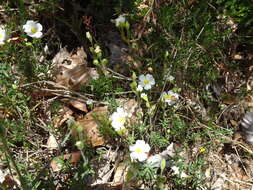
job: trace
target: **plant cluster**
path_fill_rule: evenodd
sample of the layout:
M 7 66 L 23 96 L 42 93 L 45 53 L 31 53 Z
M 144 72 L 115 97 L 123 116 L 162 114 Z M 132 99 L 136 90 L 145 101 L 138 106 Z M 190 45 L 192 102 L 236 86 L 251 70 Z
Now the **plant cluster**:
M 248 1 L 243 2 L 238 0 L 182 1 L 137 0 L 133 2 L 110 0 L 114 5 L 113 9 L 102 1 L 91 2 L 85 7 L 78 1 L 64 2 L 66 10 L 73 8 L 74 14 L 62 12 L 61 4 L 54 0 L 42 3 L 40 7 L 36 2 L 29 4 L 22 0 L 18 2 L 5 3 L 5 11 L 12 22 L 0 26 L 0 139 L 1 146 L 0 165 L 4 164 L 4 169 L 0 171 L 0 189 L 14 188 L 27 190 L 60 188 L 67 189 L 79 189 L 92 184 L 99 185 L 98 177 L 108 165 L 111 175 L 117 172 L 117 166 L 125 167 L 121 184 L 125 189 L 135 188 L 154 189 L 206 189 L 211 187 L 207 185 L 209 154 L 213 153 L 231 138 L 235 130 L 229 125 L 222 125 L 222 115 L 231 108 L 225 105 L 223 100 L 227 94 L 216 89 L 216 96 L 223 96 L 214 99 L 207 89 L 219 80 L 231 68 L 240 69 L 228 61 L 227 50 L 235 40 L 240 42 L 236 33 L 243 28 L 249 28 L 252 24 L 252 8 Z M 88 65 L 97 71 L 98 76 L 75 88 L 58 85 L 53 80 L 51 59 L 62 44 L 57 44 L 64 35 L 66 40 L 75 36 L 75 42 L 82 44 L 88 55 L 87 64 L 79 67 L 86 71 Z M 104 34 L 97 29 L 102 26 L 119 34 L 120 39 L 116 39 L 117 43 L 103 42 Z M 104 9 L 92 18 L 99 19 L 94 26 L 88 21 L 89 15 L 81 18 L 79 14 L 84 13 L 90 14 L 100 8 Z M 120 59 L 116 66 L 123 68 L 122 72 L 114 71 L 110 54 L 116 54 Z M 43 15 L 48 15 L 52 7 L 53 11 L 53 18 L 42 20 Z M 65 28 L 69 33 L 53 34 L 60 29 L 53 27 Z M 129 109 L 122 100 L 134 103 Z M 75 75 L 80 72 L 68 66 Z M 26 11 L 26 6 L 31 6 L 33 11 Z M 9 13 L 14 10 L 18 14 L 13 16 Z M 107 157 L 117 151 L 117 156 Z M 119 46 L 123 43 L 127 51 Z M 10 8 L 18 5 L 21 9 Z M 106 48 L 110 45 L 111 49 L 109 53 Z M 230 118 L 232 125 L 237 122 Z M 96 168 L 104 163 L 102 169 Z M 9 184 L 7 178 L 15 184 Z M 59 39 L 54 44 L 52 39 Z M 74 57 L 74 51 L 70 53 Z

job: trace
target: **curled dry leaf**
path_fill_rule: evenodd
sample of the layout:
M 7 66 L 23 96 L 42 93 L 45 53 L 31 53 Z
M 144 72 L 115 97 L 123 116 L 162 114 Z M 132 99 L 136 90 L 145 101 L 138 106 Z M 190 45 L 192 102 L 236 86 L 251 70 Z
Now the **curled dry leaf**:
M 53 121 L 54 127 L 58 128 L 59 127 L 73 115 L 73 111 L 69 108 L 67 107 L 63 107 L 63 108 L 59 110 L 59 112 L 57 116 L 53 118 Z
M 99 127 L 98 121 L 96 120 L 97 119 L 104 119 L 104 116 L 106 116 L 108 111 L 108 107 L 106 106 L 102 107 L 97 107 L 93 109 L 93 110 L 86 114 L 84 118 L 76 122 L 77 124 L 80 128 L 82 132 L 86 135 L 87 139 L 89 142 L 93 147 L 100 146 L 105 144 L 105 140 L 100 136 L 98 127 Z M 77 135 L 77 131 L 75 130 L 73 130 L 73 135 L 75 136 Z M 95 120 L 94 118 L 94 115 L 96 115 L 96 118 Z
M 54 70 L 54 74 L 56 77 L 56 83 L 63 86 L 74 89 L 77 89 L 82 85 L 86 84 L 90 79 L 98 78 L 98 74 L 95 69 L 87 67 L 87 56 L 83 49 L 84 48 L 78 48 L 74 54 L 74 52 L 70 53 L 68 52 L 66 48 L 62 48 L 55 56 L 52 61 L 53 62 Z
M 76 100 L 71 100 L 63 98 L 63 99 L 60 100 L 67 104 L 79 110 L 84 112 L 88 112 L 87 108 L 86 103 Z
M 76 152 L 74 152 L 67 154 L 66 154 L 63 156 L 63 160 L 69 160 L 70 163 L 74 165 L 78 163 L 80 161 L 81 155 L 80 151 Z M 62 159 L 62 156 L 59 156 L 55 158 L 51 161 L 50 165 L 53 171 L 56 172 L 61 170 L 63 166 L 63 165 L 57 160 Z
M 69 104 L 75 108 L 84 112 L 88 112 L 87 108 L 85 103 L 75 100 L 71 100 L 70 99 Z

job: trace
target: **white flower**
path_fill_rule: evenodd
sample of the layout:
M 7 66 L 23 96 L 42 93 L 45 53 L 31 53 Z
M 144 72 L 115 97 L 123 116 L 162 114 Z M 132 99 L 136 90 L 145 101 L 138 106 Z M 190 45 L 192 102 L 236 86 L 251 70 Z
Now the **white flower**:
M 29 36 L 35 38 L 41 38 L 42 34 L 42 32 L 41 32 L 43 28 L 41 24 L 32 20 L 28 20 L 24 26 L 23 24 L 23 29 L 27 34 Z
M 140 85 L 138 85 L 136 90 L 139 92 L 142 92 L 143 91 L 143 87 Z
M 173 76 L 169 75 L 167 77 L 166 75 L 166 80 L 171 81 L 169 82 L 174 81 L 175 78 Z
M 128 116 L 129 118 L 129 114 L 125 112 L 123 108 L 119 107 L 118 107 L 116 112 L 114 112 L 111 116 L 111 118 L 110 118 L 112 122 L 111 124 L 113 128 L 117 131 L 124 129 L 125 129 L 125 126 L 124 126 L 126 122 L 127 118 Z
M 172 166 L 171 169 L 172 169 L 174 174 L 177 175 L 179 175 L 180 178 L 185 178 L 189 176 L 184 172 L 182 171 L 180 172 L 178 167 L 176 166 Z
M 0 45 L 4 44 L 5 42 L 4 41 L 6 40 L 7 36 L 6 31 L 2 28 L 0 28 Z
M 93 100 L 92 99 L 88 99 L 86 102 L 86 104 L 90 105 L 93 104 Z
M 116 27 L 119 27 L 120 26 L 126 22 L 126 20 L 124 16 L 120 15 L 116 20 L 115 18 L 115 23 Z
M 5 174 L 1 169 L 0 171 L 0 183 L 3 183 L 5 180 L 5 176 L 8 174 Z
M 143 140 L 137 140 L 135 144 L 131 146 L 130 147 L 130 152 L 131 150 L 130 156 L 132 160 L 139 160 L 141 162 L 146 160 L 148 156 L 148 154 L 151 148 L 150 148 L 149 144 L 145 143 L 145 141 Z
M 139 78 L 139 85 L 141 86 L 146 90 L 152 89 L 151 88 L 154 84 L 155 86 L 155 81 L 152 75 L 148 74 L 146 75 L 140 75 Z
M 179 95 L 178 94 L 171 91 L 167 91 L 169 92 L 163 92 L 162 95 L 162 100 L 167 103 L 169 104 L 167 105 L 172 105 L 179 99 Z

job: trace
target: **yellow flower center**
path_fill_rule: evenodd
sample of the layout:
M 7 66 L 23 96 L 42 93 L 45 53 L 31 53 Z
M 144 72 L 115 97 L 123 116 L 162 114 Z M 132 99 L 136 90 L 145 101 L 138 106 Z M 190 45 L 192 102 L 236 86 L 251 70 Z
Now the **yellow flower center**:
M 0 39 L 2 39 L 4 35 L 1 33 L 0 34 Z
M 125 117 L 119 117 L 117 121 L 123 123 L 127 120 L 126 119 Z
M 33 34 L 37 32 L 38 30 L 36 28 L 32 28 L 31 31 Z
M 143 152 L 141 148 L 136 148 L 135 152 L 139 153 Z
M 146 85 L 150 83 L 150 81 L 146 79 L 142 82 Z
M 171 95 L 164 95 L 164 99 L 167 100 L 175 100 L 177 98 L 175 96 Z

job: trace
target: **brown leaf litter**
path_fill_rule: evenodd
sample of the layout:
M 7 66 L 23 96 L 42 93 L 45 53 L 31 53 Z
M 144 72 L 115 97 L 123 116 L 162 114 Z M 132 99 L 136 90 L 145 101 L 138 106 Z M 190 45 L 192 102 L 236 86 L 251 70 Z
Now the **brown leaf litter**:
M 104 117 L 106 117 L 108 113 L 108 107 L 106 106 L 102 106 L 104 107 L 97 107 L 93 109 L 93 110 L 86 114 L 84 118 L 77 121 L 76 123 L 78 127 L 78 129 L 73 129 L 73 135 L 76 136 L 77 136 L 78 131 L 81 131 L 86 136 L 88 141 L 93 147 L 100 146 L 105 144 L 105 140 L 99 133 L 99 124 L 97 119 L 104 119 Z M 94 115 L 96 115 L 96 119 L 95 120 Z
M 83 49 L 84 48 L 77 48 L 76 52 L 68 52 L 66 48 L 61 48 L 60 50 L 55 56 L 52 61 L 54 69 L 54 74 L 56 78 L 56 83 L 71 89 L 77 89 L 82 85 L 86 84 L 90 79 L 93 79 L 98 78 L 98 74 L 96 70 L 96 69 L 88 67 L 87 64 L 87 55 Z

